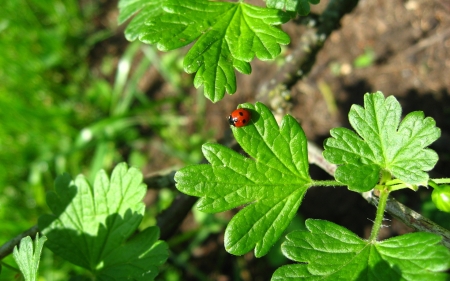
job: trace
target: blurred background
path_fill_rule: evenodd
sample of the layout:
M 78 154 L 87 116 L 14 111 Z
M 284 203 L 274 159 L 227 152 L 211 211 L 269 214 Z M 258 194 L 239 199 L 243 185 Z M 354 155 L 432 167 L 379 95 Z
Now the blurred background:
M 37 218 L 48 211 L 44 194 L 52 188 L 56 175 L 66 172 L 73 176 L 83 172 L 91 182 L 98 169 L 111 170 L 115 164 L 123 161 L 142 170 L 145 176 L 165 173 L 202 160 L 201 145 L 208 141 L 229 142 L 232 138 L 226 118 L 239 103 L 259 101 L 258 92 L 263 83 L 270 80 L 288 56 L 300 45 L 305 27 L 294 21 L 282 26 L 291 37 L 291 43 L 275 61 L 268 62 L 254 61 L 252 75 L 238 75 L 238 92 L 214 105 L 203 96 L 202 90 L 192 87 L 193 76 L 183 72 L 182 60 L 187 48 L 164 53 L 151 46 L 125 40 L 123 32 L 126 25 L 117 26 L 117 1 L 71 0 L 16 0 L 3 2 L 0 16 L 0 245 L 37 223 Z M 372 1 L 362 0 L 351 14 L 344 17 L 340 28 L 328 38 L 309 75 L 293 85 L 290 92 L 263 98 L 279 116 L 290 113 L 301 123 L 309 140 L 320 146 L 332 127 L 349 126 L 346 117 L 352 103 L 363 105 L 363 94 L 380 90 L 386 95 L 396 95 L 406 113 L 420 109 L 435 119 L 443 137 L 431 146 L 440 154 L 440 160 L 431 177 L 444 177 L 450 174 L 450 39 L 450 3 L 446 0 Z M 223 233 L 227 222 L 237 210 L 214 215 L 194 212 L 188 215 L 179 232 L 168 240 L 172 253 L 157 280 L 268 280 L 276 267 L 287 262 L 276 245 L 271 253 L 262 259 L 255 259 L 251 253 L 238 258 L 227 254 L 223 247 Z M 368 236 L 375 210 L 358 195 L 339 188 L 312 188 L 307 194 L 298 216 L 289 229 L 299 229 L 304 219 L 311 217 L 327 219 L 345 226 L 363 237 Z M 450 228 L 450 216 L 436 210 L 429 197 L 429 191 L 422 188 L 419 192 L 403 191 L 396 194 L 397 199 L 446 227 Z M 69 275 L 84 273 L 81 269 L 64 262 L 45 249 L 40 268 L 40 280 L 68 280 Z M 155 224 L 155 216 L 170 205 L 178 192 L 172 187 L 155 190 L 150 188 L 145 200 L 148 214 L 141 227 Z M 409 231 L 404 225 L 394 220 L 383 235 L 387 237 Z M 3 267 L 0 280 L 21 280 L 13 270 Z M 310 167 L 314 179 L 329 178 L 321 169 Z M 324 0 L 311 10 L 319 15 L 325 8 L 328 1 Z M 15 266 L 12 258 L 8 257 L 4 262 Z M 247 1 L 263 7 L 263 1 Z

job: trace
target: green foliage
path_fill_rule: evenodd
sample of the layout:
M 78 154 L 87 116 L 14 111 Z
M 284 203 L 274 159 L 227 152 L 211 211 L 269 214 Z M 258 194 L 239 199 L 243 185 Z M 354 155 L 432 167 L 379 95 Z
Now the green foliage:
M 412 233 L 373 243 L 362 239 L 348 230 L 338 225 L 326 221 L 310 219 L 306 221 L 307 231 L 293 231 L 286 236 L 287 240 L 282 246 L 282 251 L 288 258 L 302 263 L 280 267 L 274 274 L 271 280 L 397 280 L 448 280 L 449 276 L 443 272 L 450 268 L 450 253 L 447 248 L 440 244 L 442 237 L 428 233 Z
M 272 59 L 280 53 L 280 45 L 289 43 L 289 38 L 276 25 L 286 22 L 293 13 L 307 14 L 316 0 L 267 0 L 267 7 L 282 9 L 286 12 L 256 7 L 248 4 L 193 0 L 185 1 L 119 0 L 119 23 L 133 17 L 126 30 L 126 38 L 131 41 L 138 39 L 166 51 L 194 43 L 181 64 L 176 52 L 159 59 L 156 49 L 136 42 L 130 45 L 120 59 L 113 86 L 103 78 L 91 77 L 86 57 L 96 41 L 109 35 L 109 31 L 92 34 L 92 10 L 82 12 L 76 3 L 61 1 L 6 1 L 0 10 L 0 120 L 0 162 L 9 164 L 0 167 L 0 205 L 1 237 L 7 237 L 34 224 L 34 206 L 43 209 L 45 188 L 55 172 L 88 170 L 85 178 L 81 176 L 72 181 L 66 174 L 57 178 L 54 191 L 48 193 L 48 203 L 53 214 L 42 216 L 39 223 L 48 237 L 46 245 L 58 255 L 90 271 L 98 280 L 153 279 L 168 256 L 166 243 L 158 240 L 160 230 L 140 224 L 144 213 L 142 198 L 145 191 L 140 172 L 123 164 L 118 165 L 109 179 L 104 171 L 98 173 L 92 186 L 88 182 L 100 168 L 109 168 L 129 154 L 129 162 L 144 164 L 149 158 L 138 148 L 147 142 L 141 130 L 148 130 L 162 137 L 162 150 L 188 163 L 197 162 L 200 155 L 193 153 L 205 135 L 180 131 L 186 120 L 177 110 L 180 104 L 188 108 L 201 108 L 205 105 L 198 102 L 191 104 L 179 95 L 154 101 L 137 86 L 151 64 L 178 91 L 184 81 L 178 73 L 182 66 L 189 73 L 197 72 L 194 82 L 195 87 L 204 85 L 206 96 L 215 102 L 237 90 L 234 69 L 247 74 L 251 72 L 250 61 L 255 57 L 264 60 Z M 260 258 L 271 250 L 293 220 L 308 188 L 321 182 L 311 180 L 308 170 L 306 139 L 300 125 L 290 116 L 286 116 L 280 128 L 264 104 L 242 105 L 252 111 L 251 125 L 231 129 L 249 158 L 217 144 L 205 144 L 202 151 L 210 164 L 189 166 L 176 173 L 177 189 L 200 198 L 199 210 L 212 213 L 243 207 L 227 226 L 224 246 L 231 254 L 242 255 L 255 248 L 255 255 Z M 365 96 L 365 107 L 353 106 L 349 119 L 356 132 L 340 128 L 333 130 L 324 153 L 329 160 L 340 165 L 336 173 L 337 179 L 357 191 L 366 191 L 377 185 L 391 190 L 404 186 L 415 188 L 427 182 L 427 173 L 436 163 L 437 155 L 426 147 L 441 135 L 433 120 L 418 112 L 409 113 L 400 124 L 401 109 L 395 98 L 377 94 Z M 274 275 L 274 280 L 304 277 L 310 279 L 349 280 L 354 276 L 370 280 L 445 280 L 449 277 L 440 272 L 449 268 L 449 251 L 439 244 L 440 238 L 434 235 L 421 233 L 410 234 L 379 242 L 363 240 L 347 230 L 328 222 L 309 220 L 308 231 L 290 233 L 282 248 L 287 257 L 302 264 L 283 266 Z M 213 233 L 221 231 L 226 222 L 206 214 L 199 221 L 201 228 L 170 241 L 174 244 L 195 237 L 182 254 L 173 258 L 176 268 L 170 263 L 164 278 L 183 275 L 180 268 L 189 267 L 190 253 Z M 35 279 L 44 238 L 38 236 L 34 248 L 30 238 L 24 238 L 14 256 L 27 281 Z M 440 209 L 448 211 L 448 189 L 443 185 L 433 191 L 433 200 Z M 373 53 L 368 50 L 354 62 L 356 68 L 373 64 Z M 172 191 L 165 190 L 158 195 L 165 198 L 153 213 L 165 208 L 173 199 Z M 102 62 L 102 75 L 111 76 L 113 67 Z M 3 278 L 13 269 L 2 260 Z M 199 130 L 204 127 L 200 121 L 193 125 Z M 286 258 L 275 257 L 276 265 Z M 60 280 L 68 279 L 61 270 Z M 133 236 L 139 224 L 142 231 Z M 198 271 L 196 276 L 208 278 Z
M 184 193 L 194 196 L 202 197 L 197 206 L 202 212 L 220 212 L 240 206 L 248 205 L 229 222 L 225 235 L 225 249 L 234 255 L 243 255 L 255 247 L 255 256 L 260 257 L 266 254 L 281 235 L 295 215 L 305 193 L 311 182 L 308 171 L 307 148 L 307 142 L 303 131 L 294 118 L 288 115 L 283 120 L 280 128 L 270 110 L 264 105 L 260 103 L 253 105 L 244 103 L 243 107 L 251 111 L 252 115 L 251 122 L 247 126 L 239 128 L 233 128 L 233 132 L 239 144 L 253 159 L 249 159 L 226 147 L 211 143 L 203 145 L 203 154 L 211 164 L 187 166 L 176 173 L 177 188 Z
M 0 220 L 2 224 L 0 231 L 0 241 L 4 242 L 36 223 L 39 214 L 48 211 L 45 201 L 45 191 L 50 189 L 57 174 L 65 172 L 72 174 L 84 173 L 91 183 L 99 169 L 111 170 L 114 164 L 126 160 L 132 164 L 148 162 L 148 153 L 144 150 L 151 145 L 149 140 L 156 140 L 155 135 L 161 135 L 165 155 L 177 164 L 198 162 L 200 152 L 193 156 L 188 150 L 198 150 L 205 137 L 201 131 L 190 135 L 186 132 L 186 117 L 178 115 L 179 104 L 186 101 L 186 95 L 180 95 L 180 86 L 174 83 L 182 80 L 180 74 L 182 67 L 178 52 L 159 58 L 155 49 L 138 42 L 129 45 L 122 56 L 113 56 L 106 51 L 98 68 L 89 56 L 91 51 L 96 51 L 95 42 L 113 33 L 107 28 L 97 32 L 94 27 L 100 13 L 104 13 L 97 1 L 86 1 L 81 5 L 72 1 L 54 0 L 43 2 L 39 0 L 6 2 L 0 10 L 0 118 L 0 163 L 8 163 L 0 166 Z M 141 92 L 139 82 L 151 65 L 158 69 L 177 91 L 172 96 L 155 101 Z M 41 272 L 43 276 L 55 273 L 55 268 L 50 268 L 53 262 L 59 267 L 60 258 L 52 255 L 47 263 L 41 263 Z M 4 265 L 2 277 L 7 279 L 15 274 L 12 269 Z M 173 134 L 168 131 L 188 136 L 176 139 L 176 144 L 171 143 Z M 63 275 L 72 269 L 68 263 L 59 273 Z M 116 60 L 120 60 L 117 72 L 113 72 Z M 198 127 L 203 128 L 203 120 L 199 118 Z M 116 73 L 113 85 L 106 78 L 113 78 Z M 14 260 L 10 257 L 9 263 L 13 264 Z M 152 50 L 156 55 L 151 58 Z
M 321 1 L 319 0 L 269 0 L 265 0 L 267 4 L 267 7 L 272 8 L 289 11 L 295 12 L 302 16 L 307 16 L 310 12 L 310 4 L 317 4 Z
M 82 119 L 96 115 L 89 103 L 80 104 L 82 90 L 89 81 L 87 63 L 83 61 L 87 54 L 92 43 L 87 34 L 92 28 L 88 13 L 82 13 L 78 4 L 72 1 L 54 0 L 44 2 L 39 0 L 18 0 L 5 2 L 0 10 L 0 136 L 0 163 L 8 163 L 0 166 L 0 220 L 2 224 L 0 231 L 0 240 L 5 241 L 11 238 L 11 233 L 18 233 L 36 222 L 38 211 L 45 208 L 45 187 L 51 184 L 54 177 L 51 172 L 71 169 L 80 166 L 81 160 L 78 154 L 70 160 L 66 153 L 72 150 L 70 138 L 75 135 Z M 72 166 L 75 159 L 78 163 Z M 11 208 L 17 211 L 10 212 Z
M 323 155 L 329 162 L 340 165 L 336 171 L 335 178 L 339 181 L 348 185 L 350 190 L 359 191 L 367 191 L 373 188 L 379 180 L 381 172 L 385 171 L 407 184 L 414 185 L 427 185 L 429 177 L 427 171 L 431 170 L 438 160 L 438 156 L 433 150 L 425 148 L 440 137 L 440 129 L 435 126 L 435 122 L 431 117 L 424 118 L 423 112 L 413 112 L 406 115 L 404 119 L 400 124 L 401 106 L 393 95 L 385 99 L 382 92 L 373 94 L 365 94 L 364 99 L 364 107 L 353 105 L 349 114 L 349 121 L 356 132 L 343 128 L 335 128 L 330 131 L 332 137 L 326 140 L 324 144 L 325 150 Z
M 157 240 L 159 236 L 159 229 L 155 227 L 149 227 L 125 242 L 135 231 L 141 222 L 144 212 L 144 206 L 142 199 L 146 191 L 141 172 L 132 167 L 128 169 L 126 164 L 122 163 L 115 167 L 110 180 L 104 171 L 98 172 L 93 186 L 90 186 L 83 176 L 78 176 L 73 182 L 67 174 L 57 178 L 55 182 L 55 191 L 47 193 L 47 201 L 53 215 L 43 215 L 39 220 L 39 227 L 48 237 L 47 247 L 60 256 L 73 263 L 91 271 L 100 279 L 107 279 L 113 276 L 117 280 L 131 278 L 139 280 L 152 280 L 158 273 L 157 266 L 165 262 L 168 256 L 166 243 Z
M 35 239 L 35 243 L 34 248 L 32 239 L 28 236 L 21 239 L 19 250 L 16 245 L 14 248 L 13 253 L 14 258 L 20 269 L 26 281 L 33 281 L 37 280 L 37 274 L 39 266 L 40 258 L 43 246 L 48 237 L 44 236 L 39 237 L 39 232 Z
M 127 39 L 132 40 L 137 38 L 146 43 L 155 44 L 159 50 L 166 51 L 171 50 L 185 46 L 197 40 L 187 54 L 184 60 L 184 68 L 186 72 L 191 73 L 197 72 L 194 82 L 196 88 L 204 84 L 205 96 L 214 102 L 221 100 L 226 92 L 233 94 L 236 90 L 236 79 L 234 68 L 242 73 L 249 74 L 251 70 L 250 62 L 255 56 L 262 60 L 274 59 L 281 51 L 280 44 L 285 45 L 290 42 L 288 35 L 273 26 L 281 24 L 289 20 L 289 14 L 275 9 L 267 9 L 254 6 L 241 2 L 237 3 L 217 2 L 201 0 L 179 1 L 175 0 L 155 1 L 143 1 L 121 0 L 119 6 L 121 13 L 119 20 L 120 24 L 135 13 L 140 12 L 133 20 L 125 32 Z

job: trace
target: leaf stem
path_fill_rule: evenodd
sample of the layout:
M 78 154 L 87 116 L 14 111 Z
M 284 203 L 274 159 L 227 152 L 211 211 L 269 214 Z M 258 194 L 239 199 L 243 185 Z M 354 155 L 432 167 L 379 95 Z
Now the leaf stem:
M 309 185 L 312 186 L 347 186 L 347 185 L 337 181 L 331 180 L 317 180 L 319 181 L 314 181 Z
M 430 181 L 434 181 L 432 182 L 439 184 L 446 183 L 450 183 L 450 178 L 442 178 L 440 179 L 430 179 Z
M 372 230 L 369 240 L 370 242 L 374 242 L 377 241 L 378 236 L 380 228 L 381 228 L 383 219 L 388 197 L 389 196 L 389 192 L 386 187 L 380 190 L 380 192 L 379 199 L 376 216 Z

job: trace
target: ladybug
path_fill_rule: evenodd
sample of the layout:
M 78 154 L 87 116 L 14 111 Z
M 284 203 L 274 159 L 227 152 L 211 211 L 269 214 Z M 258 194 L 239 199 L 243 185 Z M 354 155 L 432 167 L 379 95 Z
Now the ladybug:
M 251 118 L 251 115 L 249 111 L 245 109 L 242 108 L 234 110 L 229 116 L 228 119 L 230 125 L 237 127 L 242 127 L 246 125 L 247 125 Z

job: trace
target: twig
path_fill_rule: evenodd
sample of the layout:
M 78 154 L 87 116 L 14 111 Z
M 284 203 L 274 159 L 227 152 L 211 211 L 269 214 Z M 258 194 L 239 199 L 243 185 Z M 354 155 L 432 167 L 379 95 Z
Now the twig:
M 334 174 L 337 168 L 337 165 L 329 163 L 330 162 L 326 161 L 322 155 L 323 150 L 316 145 L 316 144 L 309 142 L 308 143 L 308 159 L 310 164 L 315 164 L 329 174 L 329 175 L 334 176 Z
M 179 194 L 177 197 L 167 209 L 157 217 L 157 225 L 160 229 L 160 239 L 166 240 L 172 236 L 176 231 L 197 200 L 199 198 L 190 196 L 183 194 Z
M 36 235 L 39 230 L 37 224 L 29 229 L 20 234 L 4 244 L 0 247 L 0 260 L 12 253 L 15 246 L 19 244 L 22 238 L 29 236 L 33 239 L 37 236 Z
M 269 98 L 269 94 L 273 91 L 289 89 L 293 85 L 306 74 L 310 71 L 315 62 L 317 53 L 322 49 L 324 42 L 332 32 L 340 27 L 340 21 L 344 15 L 352 11 L 359 1 L 357 0 L 331 0 L 323 13 L 319 16 L 319 22 L 316 27 L 308 27 L 306 32 L 301 36 L 299 45 L 286 59 L 284 64 L 269 82 L 262 85 L 257 98 L 258 100 L 265 101 Z
M 170 169 L 172 170 L 167 170 L 160 172 L 154 173 L 145 177 L 144 179 L 144 183 L 146 184 L 149 189 L 159 189 L 167 187 L 175 187 L 175 183 L 174 176 L 177 169 Z
M 443 244 L 450 249 L 450 232 L 439 225 L 424 217 L 392 198 L 387 202 L 386 211 L 410 227 L 418 231 L 424 231 L 436 234 L 443 237 Z M 160 239 L 166 240 L 173 235 L 190 210 L 198 199 L 184 194 L 180 194 L 174 201 L 168 209 L 158 216 L 157 220 L 157 224 L 161 231 Z M 323 150 L 314 144 L 309 142 L 308 145 L 308 158 L 310 163 L 316 165 L 321 168 L 329 174 L 333 176 L 337 166 L 326 161 L 322 155 Z M 39 227 L 35 225 L 4 244 L 0 248 L 0 260 L 12 253 L 15 246 L 19 244 L 22 238 L 29 236 L 34 239 Z M 170 187 L 175 183 L 173 179 L 174 171 L 159 173 L 145 178 L 144 182 L 150 184 L 154 188 Z M 369 203 L 377 206 L 378 202 L 371 192 L 361 194 Z
M 439 43 L 444 44 L 444 42 L 449 36 L 450 38 L 450 28 L 440 33 L 437 33 L 429 37 L 422 40 L 403 51 L 403 52 L 399 53 L 399 55 L 410 56 L 432 45 Z
M 421 231 L 433 233 L 439 235 L 443 237 L 442 241 L 443 245 L 450 249 L 450 231 L 444 228 L 407 207 L 393 198 L 389 198 L 387 203 L 386 210 L 388 213 L 404 223 L 417 231 Z M 373 196 L 373 192 L 364 192 L 362 195 L 367 201 L 375 206 L 379 205 L 377 197 Z
M 442 241 L 443 245 L 450 249 L 450 231 L 444 228 L 432 221 L 426 218 L 402 204 L 393 198 L 389 198 L 386 207 L 386 212 L 393 216 L 406 225 L 417 231 L 422 231 L 436 234 L 443 237 Z M 329 163 L 323 158 L 322 153 L 323 151 L 314 144 L 308 143 L 308 155 L 310 163 L 315 164 L 321 168 L 329 174 L 333 176 L 337 166 Z M 377 207 L 378 203 L 377 197 L 373 196 L 372 192 L 365 192 L 361 194 L 367 201 Z
M 180 193 L 180 195 L 169 208 L 164 211 L 157 219 L 157 223 L 161 230 L 161 239 L 166 239 L 174 233 L 198 198 L 188 196 Z M 165 187 L 175 186 L 174 176 L 175 172 L 173 170 L 153 174 L 144 178 L 144 183 L 146 183 L 148 187 L 158 189 Z M 39 230 L 37 225 L 34 226 L 20 234 L 3 244 L 0 248 L 0 260 L 11 254 L 15 246 L 19 244 L 21 239 L 29 235 L 34 240 L 36 234 Z

